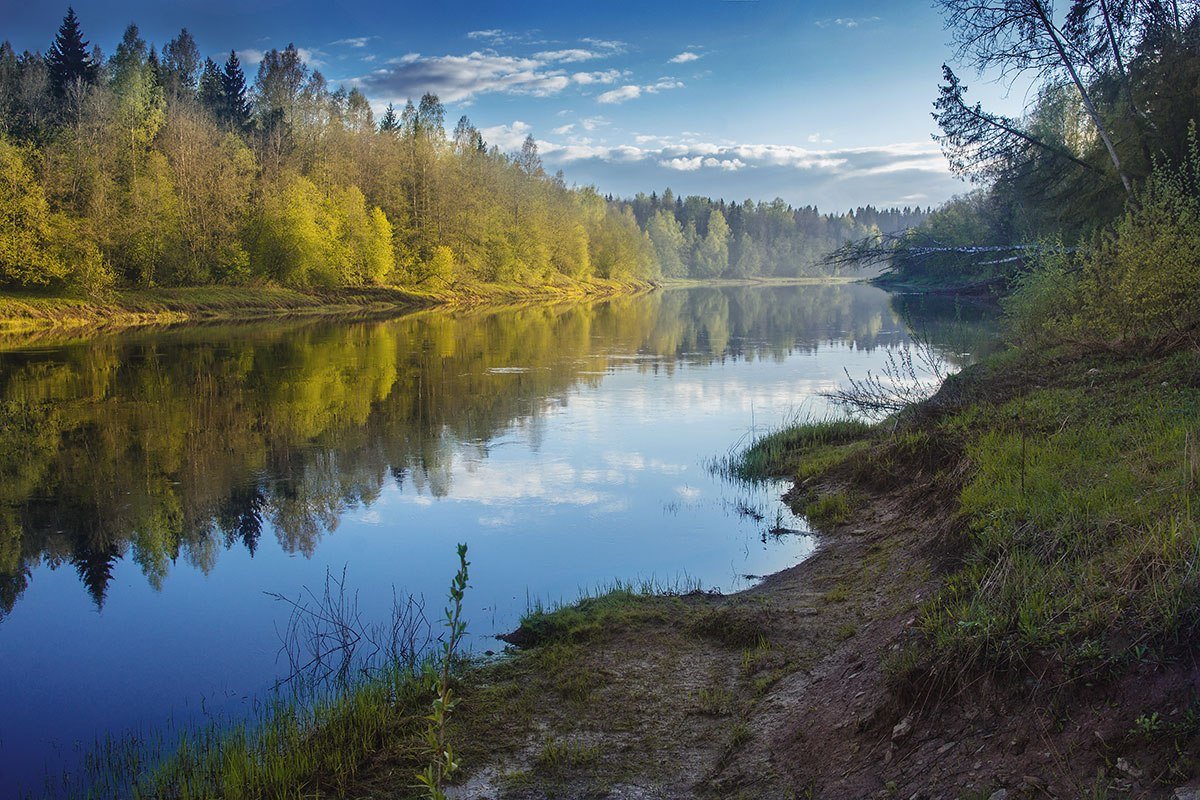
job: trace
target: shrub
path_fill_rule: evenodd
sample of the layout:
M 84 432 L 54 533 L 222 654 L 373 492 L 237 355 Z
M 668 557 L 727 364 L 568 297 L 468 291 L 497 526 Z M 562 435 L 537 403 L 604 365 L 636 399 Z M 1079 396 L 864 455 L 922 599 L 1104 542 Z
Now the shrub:
M 1026 341 L 1069 341 L 1088 345 L 1150 349 L 1182 339 L 1200 326 L 1200 151 L 1194 129 L 1190 139 L 1188 163 L 1175 167 L 1159 164 L 1128 206 L 1124 215 L 1096 237 L 1089 249 L 1073 256 L 1061 248 L 1048 248 L 1031 269 L 1019 275 L 1006 306 L 1016 334 Z

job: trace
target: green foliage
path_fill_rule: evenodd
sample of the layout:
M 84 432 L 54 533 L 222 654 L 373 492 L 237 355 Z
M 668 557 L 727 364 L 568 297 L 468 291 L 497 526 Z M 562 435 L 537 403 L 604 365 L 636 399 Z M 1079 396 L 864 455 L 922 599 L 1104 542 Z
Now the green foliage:
M 1058 243 L 1048 243 L 1039 253 L 1030 266 L 1014 275 L 1009 295 L 1002 302 L 1013 331 L 1019 339 L 1035 346 L 1060 341 L 1075 335 L 1074 316 L 1080 304 L 1080 289 L 1074 257 Z
M 729 251 L 728 247 L 729 229 L 724 216 L 719 210 L 714 210 L 709 216 L 707 233 L 696 249 L 694 274 L 701 278 L 713 278 L 722 276 L 729 267 Z
M 449 592 L 450 604 L 445 610 L 445 623 L 447 635 L 443 642 L 439 669 L 436 679 L 437 694 L 432 705 L 432 711 L 426 718 L 428 724 L 424 738 L 429 759 L 425 769 L 416 776 L 418 783 L 430 800 L 445 800 L 445 782 L 458 771 L 459 765 L 447 737 L 447 724 L 450 716 L 459 701 L 452 688 L 451 673 L 456 661 L 458 646 L 466 632 L 466 624 L 462 617 L 462 604 L 468 584 L 467 544 L 458 544 L 459 568 L 451 583 Z
M 18 148 L 0 138 L 0 285 L 13 286 L 43 285 L 61 281 L 67 276 L 67 267 L 54 251 L 54 221 L 43 189 Z
M 162 49 L 163 61 L 153 60 L 135 25 L 130 25 L 111 60 L 95 66 L 84 51 L 77 19 L 65 20 L 52 60 L 17 56 L 8 44 L 0 48 L 0 131 L 9 137 L 2 160 L 12 218 L 6 256 L 22 263 L 0 266 L 0 285 L 92 288 L 105 285 L 103 263 L 110 264 L 123 285 L 141 287 L 276 283 L 291 287 L 343 287 L 461 279 L 519 285 L 569 285 L 595 276 L 630 283 L 659 274 L 652 248 L 628 212 L 589 189 L 573 189 L 544 170 L 532 138 L 514 155 L 489 147 L 465 117 L 450 141 L 444 129 L 444 108 L 432 93 L 377 130 L 367 98 L 359 90 L 335 90 L 307 66 L 294 45 L 264 54 L 252 93 L 233 52 L 223 68 L 200 58 L 200 49 L 185 29 Z M 82 261 L 65 261 L 55 246 L 86 254 Z M 68 232 L 77 242 L 54 241 L 53 230 Z M 61 94 L 72 91 L 69 115 Z
M 763 480 L 780 477 L 805 477 L 818 471 L 820 466 L 845 456 L 845 446 L 865 440 L 872 435 L 874 428 L 864 421 L 851 419 L 830 419 L 786 425 L 757 439 L 742 452 L 715 465 L 719 471 L 741 480 Z
M 840 524 L 849 519 L 851 512 L 851 506 L 847 494 L 843 492 L 820 493 L 815 499 L 805 505 L 803 513 L 814 527 L 823 528 Z
M 43 187 L 28 166 L 21 150 L 0 137 L 0 286 L 23 288 L 40 286 L 75 288 L 92 295 L 100 294 L 112 284 L 113 276 L 99 249 L 81 234 L 78 224 L 65 215 L 51 212 Z
M 1048 247 L 1030 269 L 1018 276 L 1007 310 L 1019 337 L 1031 343 L 1063 341 L 1094 347 L 1151 348 L 1184 340 L 1200 323 L 1200 154 L 1193 130 L 1188 162 L 1179 168 L 1160 164 L 1133 198 L 1124 214 L 1109 228 L 1097 235 L 1091 248 L 1072 254 L 1059 247 Z
M 731 203 L 697 196 L 676 199 L 669 188 L 660 195 L 640 193 L 620 204 L 629 208 L 650 241 L 662 275 L 671 278 L 749 278 L 761 276 L 791 277 L 829 274 L 830 268 L 823 258 L 849 241 L 874 234 L 894 234 L 921 223 L 929 212 L 919 207 L 877 209 L 872 206 L 859 207 L 847 213 L 822 214 L 813 206 L 795 208 L 778 198 L 772 201 Z M 717 230 L 710 238 L 710 225 Z
M 1196 354 L 1187 351 L 1152 365 L 1137 360 L 1088 374 L 1088 363 L 1073 365 L 1050 385 L 998 404 L 981 403 L 943 422 L 944 429 L 968 432 L 967 456 L 975 471 L 961 493 L 961 509 L 972 526 L 966 565 L 922 613 L 921 624 L 945 664 L 1031 666 L 1047 659 L 1077 676 L 1104 664 L 1136 657 L 1137 647 L 1171 647 L 1186 639 L 1197 625 L 1195 567 L 1200 557 L 1200 529 L 1191 511 L 1197 498 L 1194 446 L 1200 395 L 1186 380 L 1163 385 L 1162 378 L 1196 374 Z

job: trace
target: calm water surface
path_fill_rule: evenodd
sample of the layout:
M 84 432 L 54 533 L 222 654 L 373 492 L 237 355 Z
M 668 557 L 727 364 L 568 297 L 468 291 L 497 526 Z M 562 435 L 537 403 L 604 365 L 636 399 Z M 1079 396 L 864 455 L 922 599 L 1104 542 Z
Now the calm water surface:
M 455 567 L 454 543 L 468 542 L 473 565 L 468 617 L 477 649 L 513 626 L 531 599 L 570 600 L 587 588 L 614 578 L 693 579 L 728 592 L 802 560 L 814 546 L 805 525 L 778 502 L 779 486 L 736 487 L 710 475 L 704 463 L 799 412 L 824 413 L 819 393 L 880 367 L 888 348 L 904 346 L 914 326 L 926 331 L 955 359 L 988 339 L 963 309 L 914 307 L 866 285 L 681 289 L 603 303 L 465 314 L 434 312 L 394 319 L 179 328 L 50 345 L 7 345 L 0 355 L 0 787 L 31 786 L 75 761 L 100 736 L 191 718 L 245 713 L 287 667 L 278 654 L 287 609 L 265 593 L 297 594 L 343 568 L 367 616 L 385 617 L 395 589 L 425 596 L 436 610 Z M 780 523 L 794 534 L 768 535 Z

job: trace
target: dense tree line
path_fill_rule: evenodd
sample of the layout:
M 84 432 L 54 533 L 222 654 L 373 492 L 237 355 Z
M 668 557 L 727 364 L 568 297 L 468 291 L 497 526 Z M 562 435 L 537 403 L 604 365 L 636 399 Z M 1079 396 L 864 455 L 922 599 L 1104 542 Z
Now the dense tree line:
M 158 51 L 131 24 L 111 57 L 88 45 L 74 12 L 70 10 L 47 53 L 17 52 L 5 41 L 0 51 L 0 286 L 102 289 L 108 286 L 166 286 L 269 281 L 296 287 L 374 284 L 436 284 L 462 279 L 531 283 L 562 279 L 651 277 L 656 273 L 653 251 L 631 214 L 589 189 L 568 188 L 560 175 L 547 175 L 532 138 L 514 155 L 489 147 L 465 116 L 448 133 L 442 104 L 431 93 L 376 120 L 366 97 L 357 89 L 334 88 L 291 46 L 265 54 L 251 82 L 234 51 L 221 63 L 204 57 L 186 28 Z
M 695 196 L 677 197 L 668 187 L 661 195 L 641 193 L 623 204 L 631 210 L 641 229 L 647 233 L 664 276 L 701 278 L 769 276 L 790 277 L 828 273 L 824 257 L 849 241 L 877 234 L 893 234 L 921 224 L 931 210 L 919 208 L 877 209 L 872 206 L 861 207 L 844 214 L 823 214 L 813 206 L 794 208 L 778 198 L 771 202 L 755 202 L 748 199 L 740 203 Z
M 1009 278 L 1031 267 L 1047 246 L 1078 254 L 1106 251 L 1105 241 L 1125 214 L 1162 204 L 1161 197 L 1147 205 L 1142 196 L 1174 183 L 1183 195 L 1195 194 L 1198 187 L 1183 174 L 1194 170 L 1189 149 L 1194 143 L 1193 127 L 1200 115 L 1200 7 L 1194 0 L 1075 0 L 1058 9 L 1051 0 L 939 0 L 957 46 L 958 61 L 966 67 L 1032 77 L 1034 87 L 1022 116 L 1012 118 L 993 113 L 968 99 L 968 88 L 950 65 L 945 67 L 933 114 L 941 129 L 940 141 L 953 169 L 981 187 L 936 211 L 924 225 L 901 237 L 883 237 L 859 252 L 865 259 L 887 254 L 900 277 L 934 282 Z M 992 249 L 1022 244 L 1023 248 L 1005 253 Z M 1128 251 L 1148 244 L 1128 241 Z M 1165 218 L 1147 226 L 1175 224 Z

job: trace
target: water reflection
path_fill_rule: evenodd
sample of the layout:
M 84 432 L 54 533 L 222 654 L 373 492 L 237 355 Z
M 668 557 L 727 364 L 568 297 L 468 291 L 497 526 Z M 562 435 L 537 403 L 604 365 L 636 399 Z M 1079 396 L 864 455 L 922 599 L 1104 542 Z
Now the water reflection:
M 207 574 L 223 549 L 242 547 L 253 553 L 268 528 L 287 552 L 309 555 L 349 511 L 369 509 L 387 483 L 409 487 L 413 502 L 450 496 L 489 503 L 535 498 L 544 503 L 589 506 L 618 502 L 604 487 L 621 483 L 631 469 L 679 470 L 679 465 L 644 463 L 644 455 L 612 453 L 607 471 L 576 473 L 570 465 L 517 477 L 489 467 L 488 456 L 511 426 L 521 426 L 535 451 L 544 410 L 563 403 L 571 387 L 597 384 L 617 367 L 657 373 L 732 359 L 778 359 L 836 342 L 867 351 L 907 339 L 900 313 L 914 313 L 908 300 L 897 311 L 867 287 L 746 288 L 675 291 L 590 305 L 526 308 L 490 314 L 429 313 L 400 319 L 191 329 L 110 337 L 55 348 L 15 350 L 0 354 L 0 611 L 11 612 L 37 567 L 70 564 L 98 606 L 102 605 L 117 561 L 132 558 L 150 584 L 158 588 L 179 559 Z M 646 397 L 646 402 L 723 404 L 727 399 L 682 383 L 670 398 Z M 468 468 L 455 476 L 456 457 Z
M 572 600 L 581 588 L 614 579 L 689 577 L 727 591 L 800 561 L 812 548 L 804 523 L 779 503 L 780 485 L 732 486 L 707 473 L 702 463 L 733 448 L 751 429 L 775 426 L 802 407 L 821 414 L 819 393 L 883 365 L 886 351 L 922 329 L 947 354 L 979 353 L 988 341 L 986 315 L 953 303 L 894 298 L 866 286 L 680 289 L 610 302 L 477 313 L 430 312 L 411 317 L 182 328 L 0 349 L 0 717 L 0 786 L 35 786 L 46 768 L 58 773 L 97 736 L 202 716 L 242 717 L 276 679 L 280 609 L 264 592 L 292 595 L 344 569 L 368 620 L 388 614 L 394 588 L 438 602 L 454 566 L 454 544 L 468 540 L 473 560 L 468 626 L 479 638 L 511 628 L 531 598 Z

